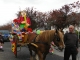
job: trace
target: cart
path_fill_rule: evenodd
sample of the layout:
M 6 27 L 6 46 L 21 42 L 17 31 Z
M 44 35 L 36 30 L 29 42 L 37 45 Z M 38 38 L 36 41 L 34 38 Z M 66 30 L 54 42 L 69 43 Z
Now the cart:
M 25 38 L 25 34 L 26 35 L 28 34 L 22 33 L 23 38 L 22 36 L 22 40 L 23 41 L 19 40 L 19 35 L 18 37 L 17 33 L 11 33 L 10 41 L 11 43 L 11 49 L 17 59 L 18 52 L 17 54 L 17 52 L 21 51 L 21 47 L 26 47 L 27 45 L 27 38 Z
M 26 32 L 28 32 L 28 30 L 32 31 L 30 27 L 31 26 L 31 21 L 30 21 L 30 18 L 27 16 L 26 11 L 24 10 L 23 11 L 20 11 L 21 13 L 20 13 L 20 16 L 12 21 L 12 24 L 11 25 L 12 25 L 12 30 L 11 30 L 11 34 L 10 34 L 11 49 L 14 54 L 16 58 L 17 57 L 17 52 L 20 51 L 22 46 L 26 46 L 27 45 L 27 37 L 28 37 L 27 35 Z M 19 47 L 19 49 L 18 48 Z M 29 28 L 29 29 L 28 28 Z

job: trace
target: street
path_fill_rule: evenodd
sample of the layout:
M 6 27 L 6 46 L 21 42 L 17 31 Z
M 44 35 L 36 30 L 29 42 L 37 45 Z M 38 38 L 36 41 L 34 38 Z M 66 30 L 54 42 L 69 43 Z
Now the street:
M 18 57 L 16 59 L 12 51 L 11 50 L 11 46 L 10 42 L 5 42 L 4 45 L 4 52 L 1 52 L 0 50 L 0 60 L 30 60 L 30 56 L 29 53 L 28 48 L 24 47 L 21 48 L 21 51 L 17 52 L 18 53 Z M 63 52 L 60 52 L 56 50 L 54 50 L 54 54 L 50 54 L 50 53 L 47 55 L 46 60 L 63 60 L 63 54 L 64 56 Z M 80 56 L 80 52 L 79 55 L 77 56 Z M 80 59 L 80 58 L 79 57 L 79 59 Z

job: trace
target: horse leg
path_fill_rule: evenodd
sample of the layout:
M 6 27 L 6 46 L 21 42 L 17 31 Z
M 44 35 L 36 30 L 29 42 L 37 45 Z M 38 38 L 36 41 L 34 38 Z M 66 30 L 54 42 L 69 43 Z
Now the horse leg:
M 30 60 L 33 60 L 32 50 L 31 49 L 29 45 L 28 44 L 28 48 L 30 53 Z
M 32 51 L 31 49 L 30 54 L 30 60 L 33 60 Z
M 47 48 L 43 51 L 45 51 L 43 55 L 43 59 L 45 60 L 48 53 L 49 53 L 50 45 L 46 45 L 48 46 L 44 46 Z
M 43 59 L 45 60 L 47 55 L 49 52 L 45 52 L 47 53 L 44 53 Z
M 35 56 L 35 59 L 38 60 L 39 60 L 39 57 L 37 53 Z
M 38 53 L 39 60 L 43 60 L 43 55 L 39 50 Z

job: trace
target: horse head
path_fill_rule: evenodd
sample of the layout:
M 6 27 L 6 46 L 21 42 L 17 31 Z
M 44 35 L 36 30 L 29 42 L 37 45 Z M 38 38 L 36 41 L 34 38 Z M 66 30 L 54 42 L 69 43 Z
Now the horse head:
M 57 46 L 60 51 L 62 51 L 64 48 L 64 43 L 63 39 L 64 35 L 62 31 L 61 33 L 61 31 L 56 29 L 54 35 L 54 40 L 53 38 L 55 46 Z

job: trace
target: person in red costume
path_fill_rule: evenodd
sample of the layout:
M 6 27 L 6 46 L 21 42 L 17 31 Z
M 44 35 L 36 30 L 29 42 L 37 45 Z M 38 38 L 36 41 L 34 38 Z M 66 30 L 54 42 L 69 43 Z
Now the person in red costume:
M 21 11 L 21 15 L 18 20 L 18 22 L 20 25 L 22 33 L 24 30 L 24 32 L 30 30 L 31 28 L 30 29 L 27 27 L 31 26 L 31 22 L 29 17 L 27 17 L 26 12 L 27 11 Z
M 27 27 L 31 25 L 31 22 L 29 17 L 27 17 L 26 12 L 27 11 L 21 11 L 21 15 L 18 20 L 20 24 L 24 24 L 28 26 Z
M 14 18 L 14 22 L 17 22 L 19 24 L 21 32 L 25 32 L 28 31 L 32 32 L 32 28 L 28 27 L 31 26 L 31 22 L 29 17 L 27 17 L 26 12 L 27 11 L 21 11 L 21 13 L 19 14 L 21 14 L 19 18 L 15 19 Z

